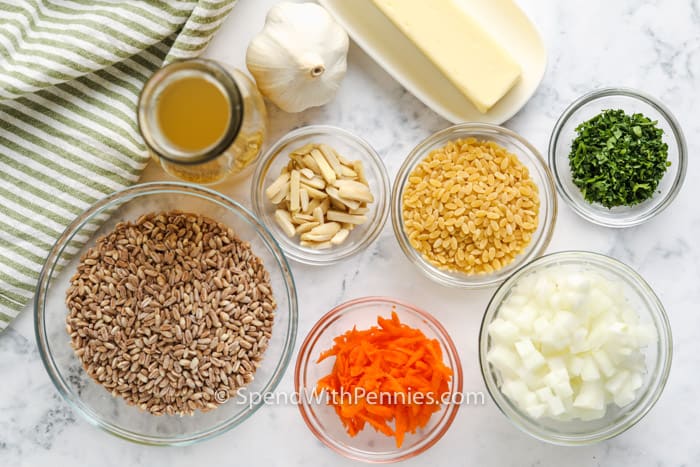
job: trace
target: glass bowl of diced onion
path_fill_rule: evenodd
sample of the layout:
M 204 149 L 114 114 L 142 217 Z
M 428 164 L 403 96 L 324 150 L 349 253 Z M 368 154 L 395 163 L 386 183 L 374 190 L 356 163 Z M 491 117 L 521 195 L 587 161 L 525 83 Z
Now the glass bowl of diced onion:
M 497 406 L 517 428 L 542 441 L 560 445 L 589 445 L 617 436 L 639 422 L 652 408 L 662 393 L 669 375 L 672 357 L 672 339 L 670 326 L 663 305 L 645 280 L 629 266 L 605 255 L 579 251 L 566 251 L 552 254 L 535 259 L 517 271 L 496 290 L 483 317 L 479 341 L 479 356 L 482 373 L 487 389 Z
M 335 263 L 365 249 L 379 236 L 388 216 L 389 208 L 387 199 L 390 187 L 386 168 L 381 158 L 368 142 L 347 130 L 327 125 L 310 125 L 289 132 L 267 150 L 256 167 L 253 177 L 251 192 L 252 207 L 256 215 L 273 234 L 288 257 L 299 262 L 312 265 L 326 265 Z M 308 145 L 322 145 L 333 150 L 340 160 L 349 168 L 356 168 L 354 164 L 359 162 L 362 170 L 361 176 L 347 177 L 356 181 L 360 178 L 367 186 L 373 200 L 362 207 L 357 214 L 350 213 L 350 217 L 362 217 L 361 223 L 354 224 L 345 238 L 339 242 L 324 242 L 322 246 L 304 243 L 298 230 L 294 235 L 281 224 L 275 213 L 285 206 L 277 204 L 269 196 L 268 191 L 278 179 L 290 161 L 290 155 Z M 301 177 L 302 189 L 308 181 L 302 173 Z M 300 206 L 301 214 L 305 213 L 304 208 Z M 315 203 L 312 196 L 308 203 Z M 330 210 L 338 210 L 331 205 Z M 315 174 L 316 179 L 323 178 Z M 343 223 L 343 230 L 347 224 Z

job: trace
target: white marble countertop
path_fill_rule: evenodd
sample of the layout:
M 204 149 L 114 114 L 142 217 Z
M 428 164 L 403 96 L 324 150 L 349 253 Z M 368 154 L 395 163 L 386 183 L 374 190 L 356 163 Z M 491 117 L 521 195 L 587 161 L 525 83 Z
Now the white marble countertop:
M 700 315 L 696 306 L 700 301 L 700 211 L 697 206 L 700 171 L 694 159 L 700 148 L 700 0 L 615 1 L 603 0 L 520 0 L 521 5 L 541 29 L 549 52 L 549 65 L 543 82 L 529 104 L 505 125 L 520 132 L 544 153 L 555 119 L 574 98 L 596 87 L 621 85 L 642 89 L 664 101 L 680 120 L 688 140 L 690 153 L 689 174 L 681 194 L 669 209 L 643 226 L 621 231 L 596 227 L 578 218 L 562 204 L 551 250 L 582 249 L 610 254 L 637 269 L 657 291 L 669 314 L 674 334 L 674 362 L 666 390 L 653 410 L 636 426 L 614 439 L 590 447 L 564 448 L 541 443 L 516 430 L 489 399 L 484 406 L 462 406 L 452 427 L 438 444 L 405 465 L 477 465 L 481 466 L 590 465 L 700 465 L 700 405 L 696 399 L 700 388 Z M 48 379 L 37 352 L 29 309 L 0 338 L 0 466 L 124 466 L 255 465 L 276 466 L 352 464 L 325 447 L 308 431 L 295 406 L 264 407 L 243 425 L 215 439 L 186 448 L 155 448 L 136 445 L 116 438 L 89 425 L 67 406 Z M 451 331 L 464 365 L 464 391 L 485 391 L 477 363 L 477 337 L 481 316 L 492 290 L 474 292 L 442 288 L 422 276 L 401 253 L 388 223 L 378 241 L 364 252 L 337 266 L 318 268 L 292 264 L 299 291 L 300 318 L 297 348 L 317 318 L 339 302 L 366 295 L 387 295 L 402 298 L 432 312 Z M 449 124 L 410 95 L 355 45 L 350 46 L 349 71 L 337 98 L 328 106 L 292 116 L 271 108 L 272 139 L 294 127 L 312 123 L 331 123 L 361 134 L 382 154 L 392 178 L 406 154 L 423 137 Z M 261 27 L 265 12 L 276 0 L 241 0 L 207 53 L 242 67 L 247 40 Z M 223 190 L 248 205 L 248 182 Z M 292 391 L 292 372 L 289 368 L 279 388 L 283 391 Z M 150 167 L 144 178 L 163 178 L 158 169 Z

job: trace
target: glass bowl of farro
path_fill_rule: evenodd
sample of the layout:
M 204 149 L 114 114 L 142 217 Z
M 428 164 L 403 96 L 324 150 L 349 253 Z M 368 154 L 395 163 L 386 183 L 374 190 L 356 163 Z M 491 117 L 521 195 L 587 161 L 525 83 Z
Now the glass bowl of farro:
M 326 125 L 311 125 L 296 129 L 286 134 L 268 149 L 256 167 L 251 186 L 251 202 L 255 213 L 261 221 L 273 234 L 289 258 L 309 265 L 327 265 L 336 263 L 366 249 L 380 234 L 389 215 L 388 199 L 390 186 L 386 168 L 380 156 L 366 140 L 344 129 Z
M 391 206 L 393 229 L 402 251 L 427 277 L 443 285 L 464 288 L 477 288 L 497 285 L 523 264 L 543 254 L 551 239 L 557 215 L 557 199 L 552 175 L 544 160 L 532 144 L 516 133 L 500 126 L 478 123 L 463 123 L 441 130 L 421 142 L 412 150 L 399 170 L 392 192 Z
M 245 421 L 262 406 L 262 395 L 274 391 L 290 362 L 297 330 L 298 309 L 294 281 L 284 253 L 268 230 L 247 210 L 228 197 L 206 188 L 181 182 L 143 183 L 105 197 L 78 216 L 67 228 L 51 250 L 39 279 L 34 307 L 36 340 L 45 368 L 60 394 L 90 423 L 114 435 L 137 443 L 153 445 L 188 445 L 221 434 Z

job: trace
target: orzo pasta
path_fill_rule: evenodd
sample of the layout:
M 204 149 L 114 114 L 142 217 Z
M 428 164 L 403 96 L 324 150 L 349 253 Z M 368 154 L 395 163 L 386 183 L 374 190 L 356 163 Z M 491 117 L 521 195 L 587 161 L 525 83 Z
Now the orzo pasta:
M 470 274 L 491 273 L 508 265 L 526 248 L 538 226 L 539 198 L 537 186 L 530 177 L 528 170 L 516 156 L 494 142 L 470 138 L 451 141 L 443 147 L 434 150 L 416 166 L 409 176 L 402 198 L 402 213 L 405 229 L 411 245 L 427 260 L 438 268 Z

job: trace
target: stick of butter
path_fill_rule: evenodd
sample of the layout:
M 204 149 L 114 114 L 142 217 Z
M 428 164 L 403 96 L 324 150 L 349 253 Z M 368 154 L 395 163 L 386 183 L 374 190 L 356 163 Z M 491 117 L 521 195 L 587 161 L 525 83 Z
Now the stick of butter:
M 474 105 L 480 112 L 485 113 L 492 107 L 514 86 L 521 74 L 520 67 L 509 53 L 466 11 L 453 0 L 372 0 L 376 5 L 441 71 Z

